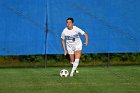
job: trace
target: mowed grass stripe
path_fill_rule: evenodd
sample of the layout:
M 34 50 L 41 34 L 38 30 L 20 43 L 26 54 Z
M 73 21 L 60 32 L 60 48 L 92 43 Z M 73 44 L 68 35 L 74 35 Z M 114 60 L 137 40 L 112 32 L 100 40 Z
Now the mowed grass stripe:
M 69 70 L 70 72 L 71 68 L 69 67 L 51 67 L 46 69 L 42 68 L 32 68 L 8 69 L 0 69 L 0 93 L 132 93 L 139 93 L 140 91 L 140 70 L 139 66 L 118 66 L 114 67 L 108 67 L 110 68 L 102 67 L 79 67 L 80 73 L 75 75 L 74 77 L 62 78 L 59 75 L 59 71 L 64 68 Z

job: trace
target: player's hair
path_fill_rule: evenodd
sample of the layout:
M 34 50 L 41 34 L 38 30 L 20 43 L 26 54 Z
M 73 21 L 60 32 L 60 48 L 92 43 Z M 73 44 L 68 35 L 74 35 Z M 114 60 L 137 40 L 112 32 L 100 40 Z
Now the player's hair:
M 66 22 L 67 20 L 71 20 L 72 22 L 73 23 L 74 23 L 74 19 L 72 18 L 67 18 Z

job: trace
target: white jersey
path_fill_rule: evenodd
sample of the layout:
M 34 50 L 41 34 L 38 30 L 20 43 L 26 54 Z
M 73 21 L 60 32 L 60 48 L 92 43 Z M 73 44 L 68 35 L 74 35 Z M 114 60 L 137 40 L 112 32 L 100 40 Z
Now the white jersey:
M 77 45 L 81 45 L 82 47 L 82 44 L 79 34 L 84 35 L 85 32 L 79 28 L 75 26 L 74 25 L 72 30 L 70 30 L 66 27 L 63 31 L 61 35 L 61 38 L 64 40 L 66 40 L 66 45 L 69 46 L 74 46 L 72 45 L 76 46 Z

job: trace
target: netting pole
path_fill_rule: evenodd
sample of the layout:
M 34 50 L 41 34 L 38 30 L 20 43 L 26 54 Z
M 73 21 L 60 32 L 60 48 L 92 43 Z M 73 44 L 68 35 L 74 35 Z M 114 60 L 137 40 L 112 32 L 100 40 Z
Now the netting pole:
M 47 47 L 46 49 L 47 45 L 46 46 L 47 42 L 47 33 L 46 31 L 46 35 L 45 38 L 46 36 L 45 41 L 45 58 L 44 59 L 45 63 L 44 61 L 45 65 L 45 69 L 47 66 Z
M 47 66 L 47 43 L 48 31 L 48 26 L 46 22 L 46 29 L 45 33 L 46 31 L 45 35 L 46 33 L 45 38 L 45 57 L 44 59 L 45 63 L 44 61 L 45 65 L 45 69 Z
M 45 68 L 47 68 L 47 63 L 48 59 L 47 54 L 47 46 L 48 34 L 48 20 L 47 7 L 47 0 L 46 2 L 46 25 L 45 38 L 45 55 L 44 62 L 45 60 L 44 64 L 45 62 Z
M 108 53 L 108 57 L 107 64 L 107 69 L 110 65 L 110 53 Z

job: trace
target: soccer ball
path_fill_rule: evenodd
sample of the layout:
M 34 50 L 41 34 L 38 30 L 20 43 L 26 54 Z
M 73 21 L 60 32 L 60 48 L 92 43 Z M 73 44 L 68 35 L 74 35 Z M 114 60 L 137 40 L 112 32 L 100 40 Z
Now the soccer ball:
M 60 76 L 62 77 L 65 76 L 63 77 L 68 77 L 69 73 L 68 70 L 64 69 L 63 68 L 60 72 Z

